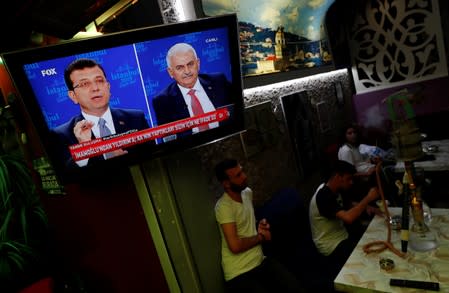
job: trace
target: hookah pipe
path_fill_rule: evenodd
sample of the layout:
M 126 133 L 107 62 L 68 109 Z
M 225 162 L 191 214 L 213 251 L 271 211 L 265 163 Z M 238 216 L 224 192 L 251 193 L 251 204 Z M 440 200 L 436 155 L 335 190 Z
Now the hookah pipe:
M 409 101 L 409 97 L 407 88 L 388 97 L 386 101 L 388 104 L 387 110 L 393 122 L 401 122 L 401 125 L 396 125 L 396 130 L 394 131 L 393 142 L 397 147 L 398 151 L 398 156 L 403 159 L 408 157 L 410 154 L 402 149 L 402 142 L 404 134 L 408 136 L 413 135 L 414 128 L 406 123 L 415 117 L 413 109 Z M 387 249 L 389 249 L 397 255 L 403 258 L 406 256 L 406 248 L 408 241 L 408 231 L 401 231 L 403 234 L 401 237 L 402 252 L 395 248 L 391 242 L 391 231 L 390 216 L 388 208 L 386 204 L 380 176 L 381 162 L 376 165 L 376 176 L 378 188 L 380 193 L 387 221 L 388 232 L 386 241 L 375 241 L 362 246 L 365 253 L 381 252 Z M 400 106 L 401 106 L 405 112 L 406 119 L 398 120 L 396 115 L 394 101 L 398 101 Z M 408 179 L 409 183 L 412 179 L 410 173 L 410 165 L 407 161 L 406 166 Z M 408 220 L 406 224 L 405 222 L 409 218 L 403 216 L 403 222 L 401 226 L 405 230 L 406 225 L 408 229 Z M 417 149 L 417 153 L 413 153 L 413 155 L 418 155 L 421 150 L 420 145 Z M 408 211 L 408 207 L 404 204 L 403 211 Z M 408 197 L 407 192 L 405 192 L 403 196 Z M 405 203 L 406 198 L 404 200 Z
M 375 241 L 368 243 L 363 246 L 363 251 L 368 254 L 373 253 L 378 253 L 388 249 L 397 255 L 403 258 L 407 255 L 395 248 L 391 241 L 391 226 L 390 221 L 387 221 L 387 226 L 388 230 L 387 235 L 387 240 L 385 241 L 383 240 Z M 386 219 L 390 219 L 390 215 L 387 207 L 383 190 L 380 176 L 380 172 L 382 163 L 380 161 L 376 166 L 376 176 L 378 188 L 381 198 L 385 213 Z
M 408 240 L 409 198 L 409 194 L 416 197 L 416 187 L 413 181 L 414 166 L 412 161 L 417 158 L 422 154 L 421 141 L 419 132 L 414 120 L 415 114 L 410 103 L 410 96 L 406 88 L 390 96 L 386 100 L 388 104 L 387 110 L 393 122 L 394 130 L 392 140 L 397 150 L 397 157 L 404 161 L 406 172 L 405 177 L 407 181 L 408 192 L 403 192 L 404 199 L 402 220 L 401 229 L 401 246 L 402 252 L 395 248 L 391 242 L 391 226 L 390 221 L 387 221 L 388 232 L 386 241 L 374 241 L 363 246 L 364 252 L 368 254 L 374 252 L 380 252 L 389 249 L 397 255 L 404 258 L 406 256 Z M 381 161 L 376 166 L 376 177 L 378 187 L 387 219 L 391 218 L 387 207 L 380 177 Z M 404 111 L 402 119 L 398 119 L 396 114 L 394 101 L 397 101 Z

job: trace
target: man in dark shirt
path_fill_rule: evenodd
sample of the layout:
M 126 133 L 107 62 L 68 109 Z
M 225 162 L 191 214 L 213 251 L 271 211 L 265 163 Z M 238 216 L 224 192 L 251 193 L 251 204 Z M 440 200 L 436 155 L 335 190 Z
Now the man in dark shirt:
M 379 210 L 369 205 L 369 203 L 376 200 L 379 196 L 377 188 L 371 188 L 366 196 L 359 202 L 353 202 L 351 207 L 347 208 L 344 207 L 341 192 L 346 191 L 351 188 L 353 181 L 353 176 L 356 172 L 354 166 L 347 162 L 340 160 L 336 162 L 331 175 L 327 182 L 320 185 L 312 198 L 310 202 L 309 211 L 310 222 L 313 240 L 318 251 L 325 256 L 328 262 L 332 277 L 335 278 L 356 245 L 360 235 L 350 235 L 346 227 L 356 221 L 366 210 L 369 215 Z

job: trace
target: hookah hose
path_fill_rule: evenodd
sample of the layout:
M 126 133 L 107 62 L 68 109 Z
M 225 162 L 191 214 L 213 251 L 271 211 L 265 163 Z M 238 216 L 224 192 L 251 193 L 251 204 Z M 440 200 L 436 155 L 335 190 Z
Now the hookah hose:
M 387 236 L 387 240 L 385 241 L 381 240 L 368 243 L 363 246 L 363 251 L 368 254 L 371 253 L 376 253 L 381 252 L 389 248 L 392 252 L 401 257 L 405 257 L 405 253 L 403 253 L 399 250 L 395 248 L 391 241 L 391 225 L 389 220 L 390 216 L 386 202 L 382 186 L 380 174 L 382 162 L 378 162 L 376 166 L 376 177 L 378 188 L 381 198 L 385 213 L 385 216 L 387 220 L 387 227 L 388 231 Z

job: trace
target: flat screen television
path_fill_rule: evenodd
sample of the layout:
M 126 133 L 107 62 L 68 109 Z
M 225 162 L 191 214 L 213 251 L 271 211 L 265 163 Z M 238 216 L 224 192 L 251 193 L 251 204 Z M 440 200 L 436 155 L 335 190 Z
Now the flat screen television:
M 149 159 L 201 145 L 243 131 L 243 99 L 237 18 L 234 13 L 222 16 L 206 18 L 186 22 L 143 28 L 49 46 L 5 53 L 2 58 L 28 111 L 50 159 L 63 182 L 92 178 L 100 168 L 105 171 L 118 167 L 128 166 Z M 166 56 L 169 49 L 175 44 L 182 49 L 170 58 L 171 66 L 167 65 Z M 199 98 L 203 107 L 202 112 L 195 112 L 193 98 Z M 192 86 L 196 76 L 195 72 L 199 72 L 194 95 L 185 91 Z M 101 133 L 100 115 L 104 116 L 108 133 Z M 65 72 L 75 63 L 82 63 L 77 65 L 64 78 Z M 184 85 L 184 90 L 176 84 L 175 77 Z M 196 53 L 196 57 L 191 55 L 191 47 Z M 92 66 L 92 61 L 101 66 Z

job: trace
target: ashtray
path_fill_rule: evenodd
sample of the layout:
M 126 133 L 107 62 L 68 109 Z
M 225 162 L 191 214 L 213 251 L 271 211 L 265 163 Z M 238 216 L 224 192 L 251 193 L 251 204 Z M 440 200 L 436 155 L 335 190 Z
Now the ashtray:
M 395 265 L 393 260 L 388 258 L 381 258 L 379 261 L 380 268 L 384 270 L 389 271 L 393 269 Z
M 434 153 L 438 152 L 439 147 L 436 145 L 429 145 L 425 147 L 425 151 L 429 153 Z
M 391 227 L 391 229 L 395 230 L 399 230 L 401 229 L 401 225 L 402 219 L 401 215 L 395 215 L 391 217 L 389 222 Z

